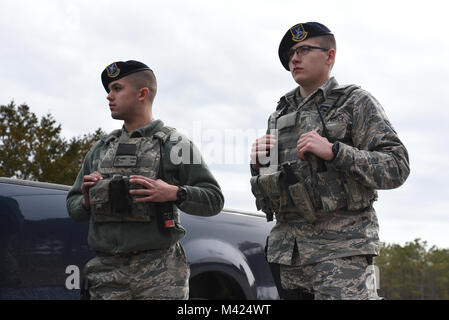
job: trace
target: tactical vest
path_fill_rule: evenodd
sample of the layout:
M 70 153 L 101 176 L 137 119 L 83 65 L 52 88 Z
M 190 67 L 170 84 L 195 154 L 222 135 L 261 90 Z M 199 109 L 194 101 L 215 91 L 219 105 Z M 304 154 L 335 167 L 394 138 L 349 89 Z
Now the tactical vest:
M 169 138 L 170 134 L 175 129 L 168 127 L 163 127 L 151 137 L 145 137 L 129 138 L 126 142 L 121 143 L 119 138 L 121 130 L 115 130 L 110 135 L 101 137 L 101 139 L 107 147 L 100 154 L 97 167 L 97 171 L 102 175 L 103 179 L 99 181 L 89 189 L 90 204 L 92 217 L 95 222 L 149 222 L 156 218 L 157 209 L 154 203 L 135 203 L 129 193 L 129 188 L 143 188 L 139 185 L 133 185 L 129 183 L 128 177 L 132 175 L 141 175 L 156 180 L 160 169 L 162 144 Z
M 317 100 L 305 104 L 298 111 L 294 101 L 295 90 L 288 93 L 280 100 L 277 110 L 270 116 L 269 125 L 270 132 L 277 135 L 277 157 L 278 163 L 260 169 L 260 174 L 251 178 L 252 191 L 256 198 L 256 206 L 267 214 L 267 220 L 272 220 L 275 213 L 279 220 L 290 215 L 296 219 L 299 214 L 306 222 L 313 222 L 317 219 L 316 214 L 322 212 L 332 212 L 340 209 L 347 210 L 358 210 L 368 207 L 377 196 L 376 191 L 365 187 L 353 179 L 346 177 L 341 173 L 327 167 L 327 162 L 312 154 L 307 154 L 305 161 L 299 159 L 297 153 L 297 142 L 302 134 L 315 130 L 321 135 L 326 137 L 331 143 L 339 141 L 352 146 L 350 125 L 353 111 L 342 113 L 339 109 L 349 97 L 352 92 L 360 87 L 353 85 L 335 87 L 323 102 Z M 285 114 L 288 106 L 294 106 L 295 111 Z

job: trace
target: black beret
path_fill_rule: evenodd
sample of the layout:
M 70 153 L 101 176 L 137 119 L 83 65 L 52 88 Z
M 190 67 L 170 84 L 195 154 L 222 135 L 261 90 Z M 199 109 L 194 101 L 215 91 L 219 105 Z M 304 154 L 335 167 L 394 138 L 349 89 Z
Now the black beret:
M 148 66 L 143 63 L 133 60 L 128 61 L 124 62 L 121 61 L 112 63 L 105 68 L 101 75 L 101 79 L 105 90 L 109 93 L 108 85 L 112 82 L 122 78 L 133 73 L 142 71 L 147 70 L 151 70 Z
M 282 39 L 280 44 L 278 53 L 282 64 L 286 70 L 289 70 L 288 62 L 289 64 L 288 52 L 293 46 L 300 42 L 313 37 L 324 35 L 332 35 L 331 31 L 325 26 L 317 22 L 309 22 L 297 24 L 290 28 L 286 33 Z

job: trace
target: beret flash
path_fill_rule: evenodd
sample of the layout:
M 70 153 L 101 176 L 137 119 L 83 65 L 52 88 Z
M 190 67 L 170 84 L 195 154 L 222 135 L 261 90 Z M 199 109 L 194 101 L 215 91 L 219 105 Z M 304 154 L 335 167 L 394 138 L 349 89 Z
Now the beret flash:
M 101 75 L 101 79 L 105 90 L 109 93 L 108 85 L 112 82 L 122 78 L 133 73 L 134 73 L 146 70 L 152 70 L 148 66 L 143 63 L 133 60 L 128 61 L 124 62 L 121 61 L 112 63 L 105 68 Z
M 293 46 L 300 42 L 310 38 L 319 36 L 324 35 L 332 35 L 331 31 L 325 26 L 317 22 L 309 22 L 297 24 L 290 28 L 283 37 L 280 43 L 279 48 L 278 54 L 282 64 L 286 70 L 289 70 L 289 65 L 288 50 Z

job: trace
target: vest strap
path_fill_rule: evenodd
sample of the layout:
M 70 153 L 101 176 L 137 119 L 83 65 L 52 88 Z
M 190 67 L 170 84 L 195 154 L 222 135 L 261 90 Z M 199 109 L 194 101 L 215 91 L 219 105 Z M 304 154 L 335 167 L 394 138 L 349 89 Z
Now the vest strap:
M 176 129 L 171 127 L 165 126 L 163 126 L 159 131 L 154 134 L 154 136 L 160 140 L 161 140 L 162 143 L 165 143 L 168 139 L 170 137 L 171 133 L 175 131 Z

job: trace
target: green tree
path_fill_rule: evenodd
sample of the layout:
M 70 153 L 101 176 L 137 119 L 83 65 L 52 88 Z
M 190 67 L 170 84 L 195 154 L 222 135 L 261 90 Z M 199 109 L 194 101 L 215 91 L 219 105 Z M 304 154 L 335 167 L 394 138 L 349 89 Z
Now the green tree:
M 408 242 L 403 246 L 396 244 L 382 244 L 380 255 L 375 260 L 375 264 L 379 267 L 380 273 L 380 286 L 379 295 L 389 299 L 423 300 L 426 299 L 449 299 L 449 250 L 445 249 L 439 249 L 434 246 L 427 250 L 427 242 L 416 239 L 412 242 Z
M 449 249 L 439 249 L 433 246 L 429 251 L 427 256 L 428 270 L 428 283 L 425 294 L 426 298 L 431 299 L 440 299 L 449 300 Z
M 65 184 L 72 184 L 75 179 L 81 165 L 84 156 L 90 148 L 94 141 L 98 140 L 99 136 L 105 132 L 98 128 L 93 134 L 87 134 L 81 137 L 74 137 L 68 141 L 61 137 L 61 128 L 49 113 L 40 119 L 31 111 L 28 105 L 24 104 L 17 106 L 13 101 L 7 105 L 0 106 L 0 176 Z

